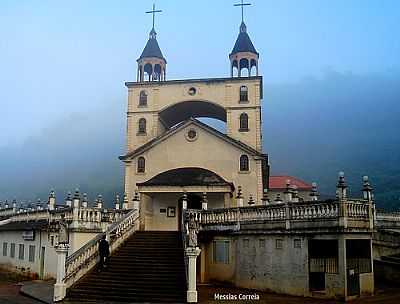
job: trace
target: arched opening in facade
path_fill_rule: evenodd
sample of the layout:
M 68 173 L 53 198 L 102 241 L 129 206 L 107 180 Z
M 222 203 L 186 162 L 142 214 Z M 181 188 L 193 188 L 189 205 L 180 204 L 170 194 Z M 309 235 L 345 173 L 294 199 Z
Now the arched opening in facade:
M 139 118 L 138 125 L 138 133 L 141 134 L 145 134 L 146 132 L 146 120 L 145 118 L 141 118 L 140 120 Z
M 163 124 L 168 128 L 170 128 L 175 125 L 190 118 L 197 118 L 207 124 L 215 128 L 217 120 L 220 129 L 223 123 L 226 130 L 226 110 L 221 106 L 211 102 L 207 101 L 185 101 L 170 106 L 166 108 L 159 113 L 159 117 Z

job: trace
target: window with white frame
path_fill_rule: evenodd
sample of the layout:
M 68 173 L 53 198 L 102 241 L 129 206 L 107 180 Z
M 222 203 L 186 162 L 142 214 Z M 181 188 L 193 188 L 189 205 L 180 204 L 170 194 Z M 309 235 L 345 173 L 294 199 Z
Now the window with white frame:
M 11 243 L 10 248 L 10 256 L 11 258 L 15 258 L 15 243 Z
M 213 243 L 213 262 L 216 264 L 229 264 L 230 258 L 229 259 L 230 251 L 230 241 L 228 240 L 214 240 Z
M 19 258 L 20 260 L 24 260 L 25 256 L 24 251 L 24 244 L 19 244 Z
M 35 262 L 35 246 L 33 245 L 29 245 L 29 262 L 33 262 L 31 263 Z
M 3 256 L 7 256 L 8 243 L 7 242 L 3 242 Z

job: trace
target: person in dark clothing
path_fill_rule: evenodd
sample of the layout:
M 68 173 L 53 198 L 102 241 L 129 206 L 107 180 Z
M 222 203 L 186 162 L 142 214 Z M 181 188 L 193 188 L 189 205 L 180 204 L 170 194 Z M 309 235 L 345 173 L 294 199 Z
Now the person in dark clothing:
M 102 237 L 102 238 L 99 243 L 99 254 L 100 258 L 99 267 L 99 271 L 103 270 L 104 268 L 107 264 L 110 252 L 109 251 L 109 244 L 107 240 L 106 241 L 106 236 L 105 233 Z

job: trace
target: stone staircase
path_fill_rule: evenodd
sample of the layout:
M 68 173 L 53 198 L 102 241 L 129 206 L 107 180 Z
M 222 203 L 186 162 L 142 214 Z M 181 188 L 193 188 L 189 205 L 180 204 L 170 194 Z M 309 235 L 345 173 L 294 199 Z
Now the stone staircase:
M 108 302 L 153 303 L 186 303 L 186 285 L 184 257 L 180 232 L 142 231 L 137 231 L 110 257 L 108 268 L 99 273 L 96 268 L 86 275 L 68 290 L 65 302 Z

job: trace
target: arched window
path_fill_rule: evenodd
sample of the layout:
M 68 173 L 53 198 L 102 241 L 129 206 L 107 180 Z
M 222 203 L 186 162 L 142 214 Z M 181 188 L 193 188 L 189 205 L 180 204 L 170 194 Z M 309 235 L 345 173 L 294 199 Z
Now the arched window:
M 142 118 L 140 120 L 139 118 L 138 127 L 138 133 L 143 134 L 147 133 L 146 132 L 146 119 Z
M 145 158 L 143 157 L 139 157 L 137 161 L 137 172 L 140 173 L 144 173 L 145 171 Z
M 139 106 L 147 106 L 147 92 L 143 90 L 140 92 L 139 101 Z
M 240 171 L 249 171 L 249 160 L 247 155 L 241 155 L 240 158 Z
M 246 113 L 242 113 L 240 116 L 240 124 L 239 131 L 244 132 L 248 131 L 248 115 Z
M 247 86 L 241 86 L 240 89 L 240 102 L 247 102 L 248 100 L 248 90 Z

